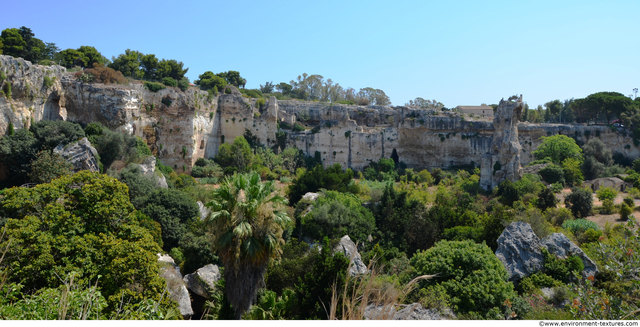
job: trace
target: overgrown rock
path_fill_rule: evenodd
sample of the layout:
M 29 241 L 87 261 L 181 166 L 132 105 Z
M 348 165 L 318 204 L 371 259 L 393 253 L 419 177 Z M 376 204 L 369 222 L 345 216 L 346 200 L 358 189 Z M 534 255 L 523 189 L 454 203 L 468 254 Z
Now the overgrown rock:
M 574 255 L 580 258 L 584 265 L 584 270 L 582 273 L 584 277 L 593 276 L 598 273 L 598 268 L 594 261 L 587 256 L 582 249 L 572 242 L 562 233 L 554 233 L 541 240 L 542 245 L 550 251 L 548 252 L 555 255 L 559 258 L 564 259 L 569 256 Z
M 215 283 L 222 278 L 221 274 L 217 265 L 211 264 L 206 266 L 199 269 L 195 272 L 184 276 L 183 280 L 189 290 L 194 293 L 205 298 L 209 299 L 212 297 L 209 295 L 215 288 Z
M 544 259 L 540 249 L 541 247 L 540 239 L 536 236 L 531 227 L 528 223 L 520 222 L 514 222 L 508 225 L 497 240 L 498 246 L 496 251 L 496 255 L 502 262 L 509 274 L 509 281 L 517 281 L 538 271 L 543 268 Z
M 83 170 L 89 170 L 93 172 L 99 172 L 99 168 L 96 157 L 97 157 L 97 151 L 91 144 L 86 137 L 75 143 L 65 146 L 61 144 L 54 149 L 54 152 L 60 155 L 73 165 L 74 173 Z
M 211 212 L 211 210 L 205 206 L 203 202 L 199 201 L 197 201 L 198 209 L 199 207 L 200 218 L 201 220 L 205 220 L 209 215 Z
M 342 252 L 345 256 L 351 260 L 349 271 L 350 275 L 353 276 L 361 274 L 365 274 L 369 271 L 366 266 L 362 260 L 354 242 L 350 239 L 348 235 L 344 235 L 334 249 L 334 252 Z
M 153 156 L 149 156 L 140 164 L 131 164 L 139 167 L 143 175 L 149 177 L 153 178 L 155 182 L 157 187 L 168 188 L 168 183 L 167 185 L 166 179 L 162 173 L 158 172 L 156 174 L 156 158 Z
M 178 307 L 185 320 L 186 319 L 190 319 L 194 312 L 192 310 L 190 297 L 181 275 L 179 267 L 175 263 L 173 259 L 168 255 L 164 255 L 158 254 L 158 259 L 160 266 L 160 276 L 166 280 L 167 285 L 170 298 L 178 303 Z

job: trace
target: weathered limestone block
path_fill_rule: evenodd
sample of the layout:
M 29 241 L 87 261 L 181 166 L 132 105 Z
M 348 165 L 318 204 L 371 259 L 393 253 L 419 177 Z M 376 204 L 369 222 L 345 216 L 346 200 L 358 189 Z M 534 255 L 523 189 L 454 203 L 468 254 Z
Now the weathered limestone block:
M 158 254 L 158 259 L 160 266 L 160 276 L 166 280 L 167 285 L 170 298 L 178 303 L 178 307 L 185 320 L 189 319 L 194 313 L 192 309 L 191 302 L 189 295 L 182 278 L 179 267 L 175 263 L 173 259 L 168 255 L 164 255 Z
M 519 98 L 512 96 L 506 101 L 502 98 L 494 115 L 493 125 L 494 129 L 491 151 L 491 168 L 492 172 L 490 176 L 481 176 L 481 186 L 488 190 L 498 185 L 505 180 L 516 181 L 522 177 L 522 169 L 520 161 L 520 157 L 522 150 L 518 134 L 518 124 L 524 105 L 521 94 Z
M 215 288 L 215 283 L 222 278 L 221 274 L 217 265 L 210 264 L 206 266 L 199 269 L 195 272 L 184 276 L 183 280 L 189 290 L 196 294 L 205 298 L 209 299 L 212 297 L 209 295 Z
M 157 187 L 168 188 L 165 176 L 159 172 L 156 172 L 156 158 L 153 156 L 149 156 L 140 164 L 133 164 L 131 165 L 139 167 L 142 174 L 143 175 L 149 178 L 152 178 L 155 182 Z
M 197 203 L 199 210 L 200 216 L 200 220 L 204 220 L 208 218 L 211 211 L 210 209 L 206 207 L 204 203 L 200 201 L 197 201 Z
M 437 310 L 423 308 L 421 304 L 417 303 L 411 303 L 413 304 L 403 305 L 403 308 L 399 310 L 394 306 L 390 306 L 384 307 L 380 305 L 376 306 L 373 304 L 368 305 L 365 309 L 364 315 L 364 319 L 369 320 L 445 320 L 456 319 L 455 314 L 450 309 L 446 309 L 441 312 Z
M 498 246 L 495 254 L 500 259 L 507 270 L 510 281 L 517 281 L 542 269 L 544 261 L 543 256 L 540 249 L 541 245 L 540 240 L 535 234 L 529 224 L 522 222 L 514 222 L 508 225 L 497 240 Z
M 65 146 L 61 144 L 54 149 L 54 152 L 60 155 L 73 165 L 74 173 L 83 170 L 89 170 L 93 172 L 98 172 L 99 168 L 96 157 L 97 157 L 97 151 L 91 144 L 86 137 L 75 143 Z
M 334 248 L 334 252 L 342 252 L 345 256 L 351 260 L 351 265 L 349 269 L 349 272 L 351 276 L 362 274 L 367 274 L 368 270 L 366 266 L 362 260 L 360 255 L 356 247 L 355 243 L 350 239 L 348 235 L 344 235 L 341 239 L 338 245 Z
M 574 255 L 581 259 L 584 265 L 584 270 L 582 273 L 584 277 L 593 276 L 598 273 L 598 268 L 594 261 L 587 256 L 582 249 L 572 242 L 562 233 L 554 233 L 542 239 L 541 244 L 550 251 L 548 252 L 555 255 L 559 258 L 565 259 L 569 256 Z

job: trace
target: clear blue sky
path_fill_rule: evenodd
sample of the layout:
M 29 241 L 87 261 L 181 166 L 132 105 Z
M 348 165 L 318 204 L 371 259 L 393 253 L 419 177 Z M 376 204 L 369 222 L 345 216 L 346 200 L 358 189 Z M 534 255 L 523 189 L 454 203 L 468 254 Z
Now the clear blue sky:
M 394 105 L 401 105 L 416 97 L 439 100 L 447 106 L 489 104 L 517 93 L 522 94 L 531 107 L 556 99 L 580 98 L 599 91 L 616 91 L 627 95 L 640 85 L 639 53 L 640 1 L 426 1 L 241 1 L 237 0 L 215 1 L 66 1 L 60 2 L 23 0 L 3 2 L 0 28 L 27 26 L 44 42 L 54 42 L 62 49 L 91 45 L 109 59 L 129 48 L 163 58 L 181 60 L 190 71 L 186 74 L 192 81 L 207 70 L 218 72 L 237 69 L 248 82 L 246 88 L 256 88 L 267 81 L 288 82 L 303 73 L 322 75 L 345 87 L 372 87 L 384 90 Z

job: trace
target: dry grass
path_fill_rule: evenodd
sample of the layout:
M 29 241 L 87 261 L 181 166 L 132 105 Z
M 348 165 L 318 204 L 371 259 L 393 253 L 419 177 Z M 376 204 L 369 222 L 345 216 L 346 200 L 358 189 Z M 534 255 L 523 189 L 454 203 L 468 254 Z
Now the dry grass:
M 333 286 L 332 300 L 330 305 L 329 316 L 329 320 L 363 320 L 367 306 L 372 305 L 377 309 L 369 318 L 375 320 L 392 320 L 400 304 L 402 304 L 407 295 L 414 289 L 419 281 L 430 279 L 437 275 L 424 275 L 414 278 L 400 290 L 391 284 L 379 285 L 376 281 L 377 277 L 381 275 L 382 267 L 375 267 L 375 260 L 371 260 L 368 268 L 370 272 L 369 276 L 364 275 L 352 277 L 348 274 L 345 284 L 345 286 L 340 295 L 337 292 L 336 285 Z M 352 278 L 357 280 L 354 281 L 353 287 L 349 291 L 349 286 Z M 339 301 L 341 308 L 340 318 L 338 316 L 338 305 Z M 353 261 L 353 255 L 349 267 L 350 268 Z

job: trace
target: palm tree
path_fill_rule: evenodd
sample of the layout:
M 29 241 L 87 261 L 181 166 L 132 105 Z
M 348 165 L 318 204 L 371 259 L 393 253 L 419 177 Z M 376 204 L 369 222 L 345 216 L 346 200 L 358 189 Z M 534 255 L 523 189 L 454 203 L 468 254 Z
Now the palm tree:
M 258 173 L 253 172 L 248 174 L 236 174 L 225 179 L 220 187 L 213 191 L 213 200 L 206 204 L 213 210 L 207 221 L 213 236 L 213 245 L 224 266 L 225 290 L 228 299 L 235 311 L 234 319 L 240 319 L 243 313 L 248 310 L 260 287 L 263 283 L 263 277 L 270 259 L 281 253 L 280 245 L 284 243 L 282 236 L 283 230 L 291 221 L 287 214 L 279 209 L 288 202 L 286 198 L 274 193 L 275 188 L 273 182 L 261 183 Z

